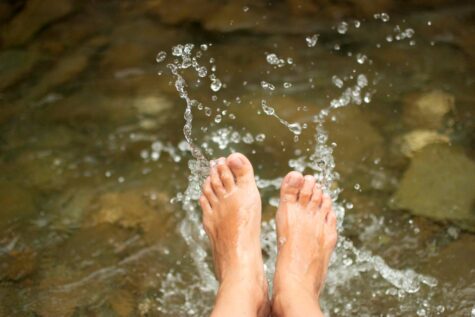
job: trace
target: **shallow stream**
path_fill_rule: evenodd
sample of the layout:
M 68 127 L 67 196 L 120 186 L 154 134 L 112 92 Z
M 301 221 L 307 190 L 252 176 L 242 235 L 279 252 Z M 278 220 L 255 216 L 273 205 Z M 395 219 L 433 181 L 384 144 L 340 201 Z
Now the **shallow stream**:
M 204 316 L 210 311 L 216 285 L 197 203 L 200 179 L 207 173 L 207 161 L 239 150 L 253 162 L 263 200 L 263 241 L 267 272 L 271 277 L 276 249 L 273 220 L 281 177 L 293 169 L 316 175 L 335 199 L 340 222 L 340 238 L 324 294 L 323 307 L 328 316 L 475 316 L 475 6 L 468 1 L 449 2 L 409 1 L 403 9 L 389 1 L 371 5 L 362 0 L 355 5 L 321 1 L 320 10 L 294 4 L 307 1 L 219 2 L 191 0 L 165 5 L 160 1 L 48 1 L 41 10 L 37 0 L 0 3 L 1 44 L 0 49 L 0 316 Z

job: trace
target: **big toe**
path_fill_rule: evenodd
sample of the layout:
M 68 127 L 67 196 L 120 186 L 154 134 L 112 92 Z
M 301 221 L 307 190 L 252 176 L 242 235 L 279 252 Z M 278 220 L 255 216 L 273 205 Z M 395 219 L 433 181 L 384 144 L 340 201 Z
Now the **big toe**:
M 281 188 L 281 199 L 285 202 L 296 202 L 298 198 L 301 189 L 304 183 L 304 178 L 302 174 L 293 170 L 292 172 L 288 173 L 284 179 Z
M 244 155 L 240 153 L 233 153 L 227 157 L 226 161 L 231 171 L 236 179 L 237 183 L 253 180 L 253 170 L 251 162 Z

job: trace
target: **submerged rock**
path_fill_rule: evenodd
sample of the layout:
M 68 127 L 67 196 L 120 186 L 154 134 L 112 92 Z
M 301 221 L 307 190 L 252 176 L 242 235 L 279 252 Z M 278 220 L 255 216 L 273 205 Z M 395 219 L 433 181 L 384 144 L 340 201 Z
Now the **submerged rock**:
M 12 251 L 4 255 L 0 255 L 0 280 L 18 281 L 30 275 L 35 271 L 37 262 L 36 257 L 36 252 L 29 250 L 21 250 L 17 251 Z
M 416 215 L 427 217 L 437 220 L 451 220 L 466 229 L 475 230 L 475 163 L 459 150 L 444 144 L 436 144 L 425 147 L 415 154 L 409 167 L 403 176 L 398 189 L 391 202 L 393 208 L 405 209 Z
M 411 94 L 405 98 L 404 110 L 403 114 L 405 123 L 412 127 L 419 128 L 438 129 L 442 127 L 445 116 L 454 110 L 454 104 L 455 100 L 453 95 L 444 92 L 439 90 L 434 90 L 429 92 L 420 94 Z
M 27 41 L 42 28 L 48 24 L 72 12 L 74 8 L 74 0 L 28 0 L 24 9 L 10 21 L 10 23 L 4 27 L 2 34 L 3 44 L 8 47 L 9 46 L 21 45 Z
M 35 99 L 41 97 L 57 86 L 65 83 L 71 80 L 81 73 L 88 65 L 89 57 L 83 52 L 79 52 L 61 59 L 41 80 L 38 85 L 36 85 L 29 95 L 29 98 Z
M 28 75 L 38 60 L 37 55 L 31 52 L 20 50 L 8 50 L 0 53 L 0 91 L 1 91 L 16 83 Z
M 432 130 L 414 130 L 396 139 L 395 143 L 396 143 L 400 151 L 404 156 L 409 157 L 413 157 L 414 153 L 422 149 L 426 146 L 431 144 L 442 143 L 449 143 L 450 140 L 448 136 L 437 132 Z

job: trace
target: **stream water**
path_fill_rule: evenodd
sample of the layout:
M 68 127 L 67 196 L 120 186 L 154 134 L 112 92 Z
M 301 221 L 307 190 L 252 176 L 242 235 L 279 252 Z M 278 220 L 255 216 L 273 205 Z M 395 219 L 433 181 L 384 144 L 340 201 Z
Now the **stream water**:
M 469 3 L 387 14 L 381 10 L 364 18 L 333 19 L 319 23 L 299 17 L 296 24 L 272 24 L 272 15 L 259 15 L 259 27 L 227 33 L 209 29 L 212 22 L 170 24 L 173 18 L 153 15 L 154 6 L 112 1 L 84 5 L 63 19 L 47 25 L 27 42 L 0 50 L 0 68 L 7 74 L 0 99 L 0 316 L 205 316 L 211 309 L 217 284 L 197 202 L 201 183 L 207 175 L 211 160 L 239 150 L 252 160 L 263 201 L 262 243 L 267 277 L 272 280 L 277 245 L 274 219 L 281 179 L 290 169 L 313 174 L 334 200 L 340 234 L 321 304 L 327 316 L 475 316 L 475 183 L 475 109 L 475 65 L 473 36 L 475 7 Z M 232 17 L 256 13 L 260 8 L 239 4 Z

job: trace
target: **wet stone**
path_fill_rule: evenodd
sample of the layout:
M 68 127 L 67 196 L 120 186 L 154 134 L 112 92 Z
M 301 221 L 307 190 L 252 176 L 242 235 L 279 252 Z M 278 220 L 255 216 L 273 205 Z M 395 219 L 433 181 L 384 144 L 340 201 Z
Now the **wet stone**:
M 431 144 L 444 143 L 448 144 L 450 140 L 448 136 L 437 132 L 432 130 L 421 130 L 415 130 L 403 135 L 395 140 L 396 145 L 402 154 L 407 157 L 413 157 L 414 153 L 421 150 L 426 146 Z
M 439 220 L 450 220 L 468 230 L 475 230 L 475 163 L 458 149 L 444 144 L 429 145 L 415 154 L 409 167 L 402 177 L 399 187 L 391 202 L 393 208 L 409 210 L 413 214 Z
M 1 91 L 18 82 L 27 76 L 35 65 L 37 61 L 37 55 L 31 52 L 20 50 L 8 50 L 0 53 L 0 91 Z
M 454 96 L 445 92 L 438 90 L 434 90 L 426 93 L 422 93 L 412 94 L 406 97 L 403 112 L 403 119 L 409 126 L 418 128 L 439 129 L 443 126 L 444 119 L 450 112 L 454 110 L 455 104 L 455 100 Z
M 14 250 L 6 254 L 0 254 L 0 280 L 14 281 L 18 281 L 27 277 L 35 271 L 37 262 L 36 258 L 37 254 L 31 250 Z
M 3 43 L 6 47 L 10 46 L 21 45 L 30 39 L 41 29 L 48 24 L 72 12 L 74 8 L 74 1 L 70 0 L 29 0 L 22 11 L 15 16 L 3 29 L 2 35 Z

